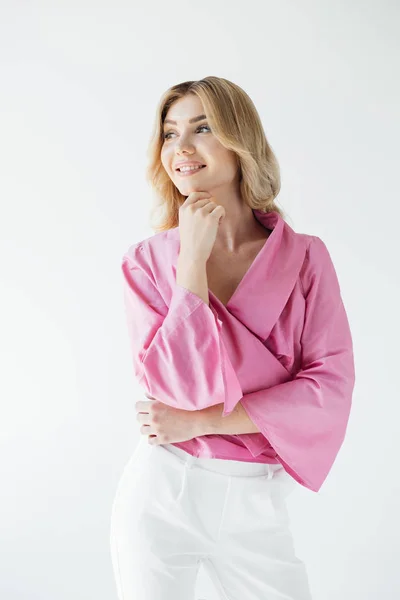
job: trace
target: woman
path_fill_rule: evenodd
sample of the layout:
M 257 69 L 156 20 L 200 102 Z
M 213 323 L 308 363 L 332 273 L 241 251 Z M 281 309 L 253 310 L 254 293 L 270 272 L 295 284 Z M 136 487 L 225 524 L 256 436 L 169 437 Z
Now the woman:
M 311 599 L 306 568 L 295 552 L 285 500 L 297 483 L 317 493 L 327 476 L 344 439 L 355 380 L 352 339 L 336 273 L 326 246 L 317 236 L 297 233 L 286 223 L 274 200 L 280 189 L 279 168 L 251 99 L 240 87 L 222 78 L 208 77 L 199 81 L 182 83 L 168 90 L 160 101 L 150 153 L 149 178 L 164 207 L 164 221 L 153 236 L 130 246 L 122 260 L 126 314 L 135 375 L 149 398 L 136 401 L 137 420 L 143 437 L 121 476 L 113 506 L 111 524 L 112 561 L 120 600 L 193 600 L 199 565 L 204 564 L 222 598 L 232 600 Z

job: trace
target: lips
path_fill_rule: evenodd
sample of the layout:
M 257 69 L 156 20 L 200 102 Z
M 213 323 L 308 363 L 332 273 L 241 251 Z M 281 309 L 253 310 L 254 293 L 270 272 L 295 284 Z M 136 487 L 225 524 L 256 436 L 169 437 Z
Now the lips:
M 176 170 L 178 170 L 182 168 L 183 167 L 194 167 L 199 166 L 203 167 L 207 166 L 203 164 L 198 161 L 189 161 L 185 162 L 181 162 L 176 164 L 174 168 Z
M 192 171 L 201 170 L 203 167 L 204 169 L 206 165 L 190 165 L 190 167 L 196 167 L 195 169 L 189 168 L 191 169 L 186 169 L 184 170 L 188 172 Z M 175 171 L 182 172 L 181 169 L 183 169 L 187 166 L 185 165 L 180 166 L 182 167 L 177 167 Z
M 182 178 L 194 177 L 194 176 L 199 174 L 201 170 L 202 170 L 207 167 L 206 166 L 202 167 L 193 169 L 188 169 L 181 171 L 178 169 L 176 172 L 179 177 Z

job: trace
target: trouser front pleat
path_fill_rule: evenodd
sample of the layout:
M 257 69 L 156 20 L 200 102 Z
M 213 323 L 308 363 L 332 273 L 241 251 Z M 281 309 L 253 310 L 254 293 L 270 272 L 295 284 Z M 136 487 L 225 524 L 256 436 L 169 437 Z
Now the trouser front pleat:
M 280 465 L 195 457 L 172 445 L 149 445 L 144 435 L 125 468 L 119 481 L 112 508 L 110 537 L 113 568 L 119 600 L 195 600 L 196 581 L 200 565 L 206 569 L 222 600 L 312 600 L 305 564 L 296 556 L 285 499 L 297 484 Z

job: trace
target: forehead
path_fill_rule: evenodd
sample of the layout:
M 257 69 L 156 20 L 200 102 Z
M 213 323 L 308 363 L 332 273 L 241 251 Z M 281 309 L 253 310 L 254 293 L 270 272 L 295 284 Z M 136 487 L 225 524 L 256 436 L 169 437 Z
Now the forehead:
M 174 103 L 168 110 L 165 116 L 165 120 L 170 119 L 178 122 L 184 122 L 201 114 L 206 114 L 202 103 L 198 97 L 192 94 L 186 96 L 174 102 Z

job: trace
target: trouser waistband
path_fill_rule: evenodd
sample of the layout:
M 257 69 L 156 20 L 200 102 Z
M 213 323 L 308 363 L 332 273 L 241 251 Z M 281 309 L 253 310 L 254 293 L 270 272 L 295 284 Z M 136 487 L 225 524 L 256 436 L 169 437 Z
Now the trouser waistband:
M 284 467 L 280 464 L 274 464 L 250 462 L 227 459 L 199 457 L 193 456 L 182 449 L 177 447 L 172 444 L 164 444 L 154 447 L 165 451 L 166 455 L 175 455 L 187 468 L 197 467 L 223 474 L 236 476 L 249 477 L 258 477 L 263 476 L 269 479 L 273 476 L 274 472 L 281 470 Z

